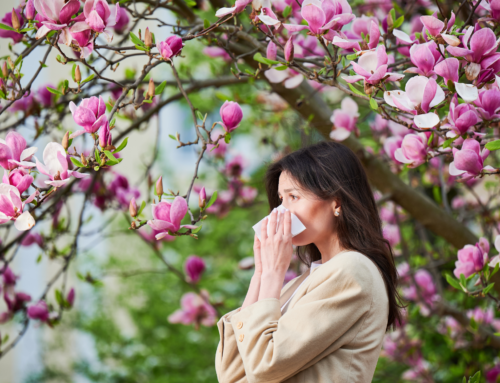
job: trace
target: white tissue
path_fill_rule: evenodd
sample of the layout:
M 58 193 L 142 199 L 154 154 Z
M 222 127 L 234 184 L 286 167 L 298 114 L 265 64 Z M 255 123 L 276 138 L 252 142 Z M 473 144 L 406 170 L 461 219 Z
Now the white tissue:
M 292 213 L 291 218 L 292 223 L 291 230 L 292 237 L 296 236 L 305 230 L 306 228 L 296 215 Z M 259 240 L 261 240 L 260 235 L 261 231 L 261 227 L 263 220 L 270 215 L 263 218 L 263 219 L 253 226 L 253 228 Z M 285 212 L 285 208 L 283 205 L 279 205 L 276 209 L 280 212 Z M 268 235 L 270 235 L 270 226 L 268 223 L 267 230 Z M 277 220 L 277 227 L 279 222 L 279 214 Z

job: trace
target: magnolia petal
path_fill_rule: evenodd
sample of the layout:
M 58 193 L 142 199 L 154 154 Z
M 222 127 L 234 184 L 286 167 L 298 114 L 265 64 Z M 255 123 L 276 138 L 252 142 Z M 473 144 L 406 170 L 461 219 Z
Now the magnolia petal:
M 31 158 L 36 151 L 37 153 L 38 148 L 36 147 L 25 148 L 21 153 L 20 158 L 21 161 L 32 159 Z
M 39 39 L 45 37 L 51 30 L 51 29 L 44 25 L 43 26 L 39 28 L 35 36 L 36 39 Z
M 478 91 L 477 87 L 471 84 L 467 84 L 455 82 L 455 88 L 458 94 L 465 102 L 470 103 L 478 99 Z
M 71 176 L 75 176 L 73 177 L 78 178 L 80 179 L 85 178 L 91 175 L 86 173 L 81 173 L 77 171 L 72 171 L 67 175 Z
M 71 139 L 75 138 L 76 137 L 84 134 L 87 133 L 85 129 L 82 129 L 72 133 L 69 137 Z
M 338 127 L 330 132 L 330 135 L 329 135 L 332 140 L 338 141 L 342 141 L 348 138 L 349 137 L 351 132 L 348 130 L 342 127 Z
M 428 114 L 423 114 L 415 116 L 414 118 L 414 122 L 417 126 L 418 128 L 423 129 L 429 129 L 439 124 L 440 120 L 438 116 L 436 114 L 432 113 L 426 113 Z
M 52 186 L 56 187 L 60 187 L 65 185 L 66 184 L 70 181 L 70 178 L 66 178 L 68 179 L 60 180 L 46 180 L 45 183 Z
M 413 44 L 414 42 L 410 37 L 409 35 L 402 31 L 397 29 L 394 29 L 393 31 L 393 35 L 399 39 L 402 43 L 409 44 Z
M 269 16 L 262 14 L 257 16 L 264 24 L 268 25 L 275 26 L 278 24 L 280 24 L 280 21 Z
M 455 165 L 454 161 L 449 164 L 449 174 L 453 176 L 459 176 L 465 173 L 467 172 L 463 170 L 458 170 Z
M 365 80 L 363 79 L 366 78 L 360 75 L 348 76 L 343 75 L 345 76 L 341 76 L 341 78 L 345 80 L 345 81 L 349 83 L 353 83 L 357 82 L 361 80 Z
M 443 34 L 441 34 L 441 36 L 446 43 L 454 47 L 456 47 L 461 44 L 461 42 L 459 38 L 453 35 Z
M 33 217 L 29 212 L 30 211 L 25 211 L 27 212 L 22 213 L 16 220 L 14 224 L 15 228 L 20 231 L 25 231 L 30 229 L 35 225 L 35 221 Z
M 305 77 L 301 74 L 299 74 L 297 75 L 287 79 L 284 83 L 285 88 L 290 89 L 292 89 L 298 87 L 302 82 L 304 78 Z
M 307 29 L 309 29 L 309 27 L 305 25 L 284 24 L 283 24 L 283 27 L 289 31 L 292 32 L 296 32 L 301 31 Z
M 215 14 L 215 16 L 220 18 L 226 15 L 231 14 L 236 10 L 236 7 L 232 7 L 230 8 L 224 7 L 226 8 L 220 8 Z
M 196 229 L 199 227 L 195 225 L 182 225 L 179 227 L 183 228 L 192 229 Z
M 412 161 L 405 157 L 401 148 L 399 148 L 394 152 L 394 156 L 395 158 L 398 162 L 408 164 L 412 162 Z

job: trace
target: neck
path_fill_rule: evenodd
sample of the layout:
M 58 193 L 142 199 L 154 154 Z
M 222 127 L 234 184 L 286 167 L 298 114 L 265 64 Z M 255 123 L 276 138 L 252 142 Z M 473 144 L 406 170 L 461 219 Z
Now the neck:
M 315 242 L 316 247 L 317 247 L 321 254 L 322 260 L 322 264 L 326 263 L 336 255 L 345 249 L 341 246 L 336 234 L 329 236 L 323 241 L 319 242 Z

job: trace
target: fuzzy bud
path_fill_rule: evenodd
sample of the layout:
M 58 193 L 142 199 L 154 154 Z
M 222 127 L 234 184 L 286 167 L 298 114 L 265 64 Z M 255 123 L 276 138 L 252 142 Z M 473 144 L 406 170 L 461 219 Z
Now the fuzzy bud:
M 151 78 L 149 82 L 147 94 L 148 98 L 151 99 L 154 97 L 155 93 L 155 85 L 153 79 Z
M 83 153 L 81 153 L 81 163 L 85 166 L 87 166 L 88 163 L 85 156 L 84 157 Z
M 69 132 L 67 131 L 64 136 L 62 140 L 61 144 L 65 150 L 67 150 L 69 146 Z
M 285 45 L 284 50 L 285 61 L 290 62 L 293 60 L 294 56 L 294 51 L 293 38 L 293 34 L 289 39 Z
M 8 57 L 7 60 L 8 63 L 10 68 L 11 68 L 12 72 L 15 68 L 15 67 L 14 63 L 10 57 Z
M 135 218 L 137 214 L 137 205 L 135 199 L 136 198 L 132 198 L 132 199 L 129 204 L 129 212 L 132 218 Z
M 144 45 L 149 48 L 152 46 L 152 36 L 149 30 L 149 28 L 146 28 L 145 32 Z
M 271 41 L 268 43 L 266 55 L 268 59 L 272 60 L 276 60 L 277 56 L 277 48 L 276 44 L 272 41 Z
M 156 192 L 157 196 L 161 198 L 161 197 L 163 194 L 162 176 L 160 176 L 156 183 Z
M 75 81 L 78 83 L 82 82 L 81 81 L 81 73 L 78 65 L 77 64 L 75 71 Z
M 11 19 L 12 23 L 12 27 L 17 30 L 19 30 L 21 27 L 21 25 L 16 11 L 13 8 L 12 13 Z
M 205 187 L 202 187 L 199 194 L 199 206 L 202 210 L 206 205 L 206 197 L 207 199 Z
M 8 74 L 7 62 L 5 60 L 2 65 L 2 74 L 4 78 L 7 78 Z
M 71 308 L 72 307 L 73 307 L 75 296 L 75 292 L 74 288 L 71 288 L 67 295 L 66 300 Z

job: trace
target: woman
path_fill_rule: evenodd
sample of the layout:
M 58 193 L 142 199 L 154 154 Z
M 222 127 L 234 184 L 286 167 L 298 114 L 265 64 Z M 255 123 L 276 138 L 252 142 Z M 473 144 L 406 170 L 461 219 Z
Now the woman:
M 270 166 L 266 175 L 266 189 L 272 214 L 262 223 L 260 243 L 256 235 L 254 241 L 255 270 L 243 306 L 228 313 L 218 321 L 220 341 L 216 355 L 216 370 L 220 383 L 244 382 L 331 383 L 371 383 L 386 330 L 401 322 L 400 300 L 397 290 L 397 274 L 390 245 L 383 237 L 377 208 L 362 165 L 354 153 L 342 144 L 331 142 L 322 142 L 289 154 Z M 309 267 L 308 271 L 281 287 L 292 256 L 293 245 L 297 246 L 299 259 Z M 292 238 L 290 232 L 292 212 L 305 224 L 306 230 Z M 287 210 L 278 218 L 276 209 L 281 203 Z M 270 225 L 270 236 L 266 234 Z

